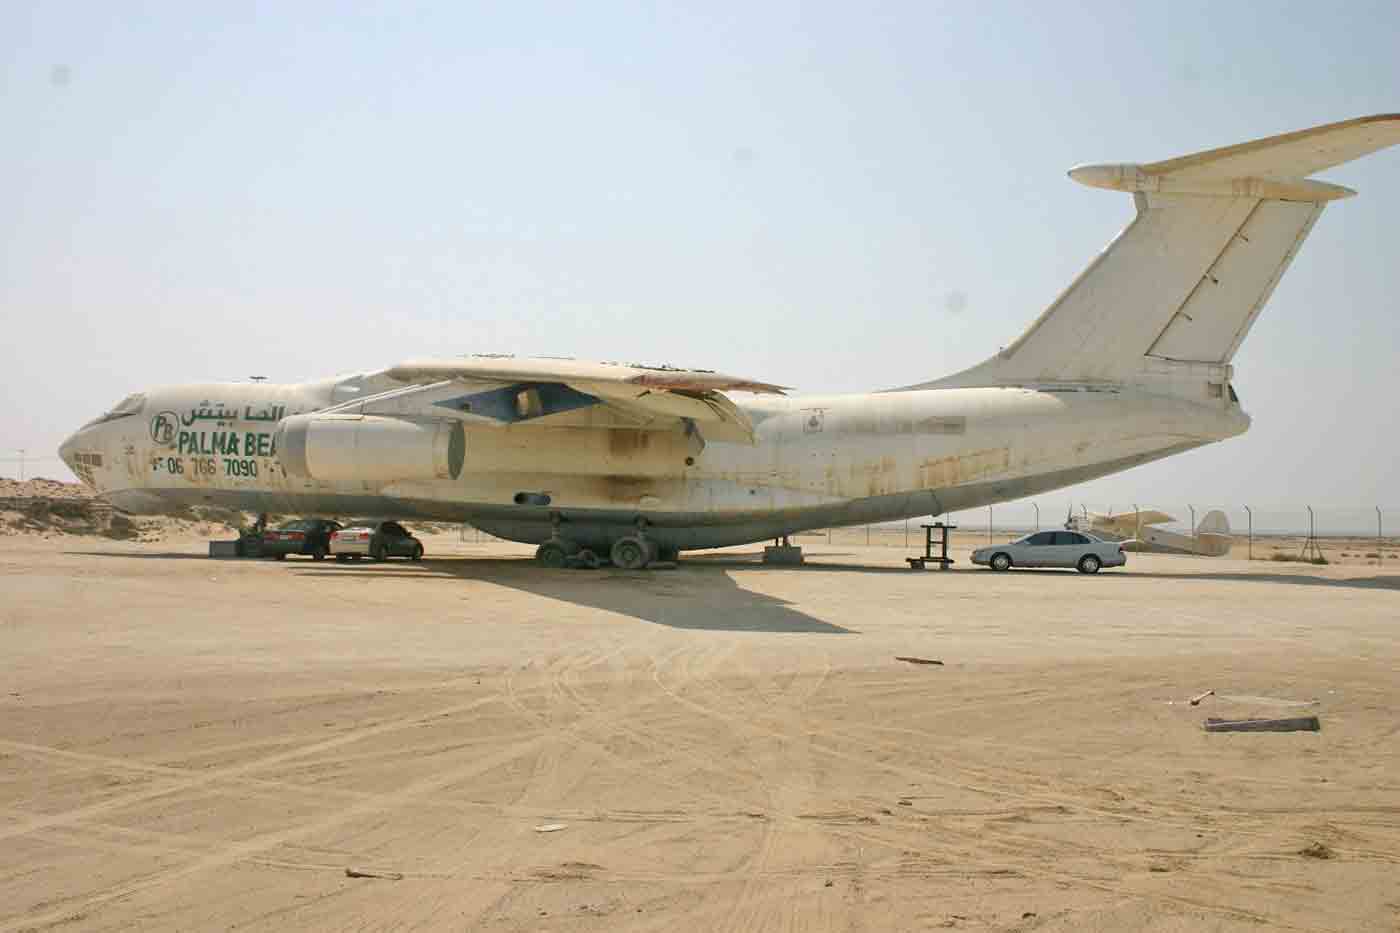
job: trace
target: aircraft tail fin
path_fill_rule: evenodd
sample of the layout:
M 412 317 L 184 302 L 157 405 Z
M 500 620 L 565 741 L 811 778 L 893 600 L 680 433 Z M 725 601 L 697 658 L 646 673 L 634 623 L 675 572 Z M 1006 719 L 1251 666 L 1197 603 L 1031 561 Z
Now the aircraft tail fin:
M 1354 194 L 1351 190 L 1305 177 L 1400 142 L 1400 113 L 1360 118 L 1148 164 L 1080 166 L 1068 174 L 1083 184 L 1133 193 L 1138 215 L 1017 340 L 990 359 L 962 373 L 907 389 L 1072 382 L 1127 382 L 1164 373 L 1174 380 L 1188 372 L 1201 397 L 1221 399 L 1230 377 L 1229 364 L 1279 280 L 1328 202 Z
M 1196 531 L 1198 535 L 1230 535 L 1230 528 L 1228 518 L 1224 512 L 1219 510 L 1212 510 L 1205 515 L 1198 525 Z

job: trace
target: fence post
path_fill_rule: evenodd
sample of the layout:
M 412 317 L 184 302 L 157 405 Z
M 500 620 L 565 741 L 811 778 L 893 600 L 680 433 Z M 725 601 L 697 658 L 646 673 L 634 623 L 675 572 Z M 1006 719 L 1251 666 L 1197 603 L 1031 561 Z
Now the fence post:
M 1040 527 L 1040 511 L 1038 506 L 1035 502 L 1031 503 L 1035 513 L 1035 531 L 1039 533 Z
M 1314 556 L 1320 557 L 1321 553 L 1316 540 L 1315 531 L 1315 517 L 1313 508 L 1309 505 L 1306 506 L 1309 516 L 1309 532 L 1307 540 L 1304 545 L 1302 555 L 1303 559 L 1312 560 Z
M 1195 506 L 1187 504 L 1191 515 L 1191 527 L 1192 547 L 1195 551 L 1198 547 L 1196 528 Z
M 1244 508 L 1247 514 L 1248 530 L 1247 559 L 1252 561 L 1252 510 L 1247 504 Z

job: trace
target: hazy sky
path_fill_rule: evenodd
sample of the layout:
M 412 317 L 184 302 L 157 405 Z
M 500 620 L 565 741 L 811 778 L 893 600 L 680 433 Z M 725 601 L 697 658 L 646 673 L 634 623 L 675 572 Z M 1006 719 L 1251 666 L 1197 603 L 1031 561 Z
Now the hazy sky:
M 159 384 L 260 375 L 289 382 L 431 354 L 508 351 L 705 366 L 816 391 L 878 389 L 940 376 L 979 361 L 1013 339 L 1132 216 L 1130 197 L 1074 185 L 1064 171 L 1083 162 L 1149 161 L 1358 115 L 1400 110 L 1400 4 L 936 4 L 534 4 L 466 5 L 0 3 L 0 391 L 0 456 L 51 454 L 66 433 L 131 391 Z M 1299 501 L 1400 505 L 1396 406 L 1400 399 L 1400 149 L 1324 174 L 1362 195 L 1329 207 L 1236 360 L 1238 393 L 1256 422 L 1248 435 L 1045 500 L 1264 503 Z

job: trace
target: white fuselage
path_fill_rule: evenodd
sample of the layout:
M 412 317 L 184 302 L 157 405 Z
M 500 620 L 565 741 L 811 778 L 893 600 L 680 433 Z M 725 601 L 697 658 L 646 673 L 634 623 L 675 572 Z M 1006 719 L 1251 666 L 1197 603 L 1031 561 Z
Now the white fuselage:
M 250 511 L 347 517 L 365 515 L 469 522 L 505 537 L 534 542 L 547 539 L 557 521 L 572 522 L 582 540 L 643 520 L 662 543 L 681 549 L 744 543 L 809 528 L 936 514 L 1009 500 L 1066 486 L 1241 433 L 1250 421 L 1231 399 L 1190 400 L 1142 386 L 1082 386 L 963 388 L 790 398 L 746 398 L 738 402 L 755 426 L 755 444 L 709 442 L 680 430 L 641 430 L 609 422 L 591 408 L 551 416 L 548 425 L 467 427 L 465 466 L 456 480 L 330 481 L 290 476 L 279 461 L 276 440 L 279 419 L 337 404 L 391 385 L 381 373 L 307 384 L 203 384 L 152 390 L 120 412 L 78 430 L 59 452 L 80 477 L 120 509 L 140 513 L 207 504 Z

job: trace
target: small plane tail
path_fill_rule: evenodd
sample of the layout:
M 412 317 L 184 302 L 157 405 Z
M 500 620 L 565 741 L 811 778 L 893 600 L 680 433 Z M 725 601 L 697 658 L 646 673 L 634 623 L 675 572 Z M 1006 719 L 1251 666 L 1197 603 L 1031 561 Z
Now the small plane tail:
M 1229 555 L 1233 542 L 1228 518 L 1223 511 L 1211 510 L 1203 517 L 1191 535 L 1158 527 L 1160 523 L 1173 521 L 1172 516 L 1156 511 L 1141 513 L 1141 522 L 1134 530 L 1130 523 L 1135 521 L 1135 513 L 1126 513 L 1113 519 L 1106 519 L 1101 523 L 1106 531 L 1124 533 L 1129 538 L 1123 543 L 1124 550 L 1138 552 L 1217 557 Z
M 1078 166 L 1069 176 L 1086 185 L 1132 193 L 1137 216 L 1017 340 L 990 359 L 964 372 L 908 389 L 1066 383 L 1168 381 L 1172 392 L 1228 404 L 1229 364 L 1326 204 L 1355 192 L 1306 177 L 1400 142 L 1400 113 L 1359 118 L 1153 163 Z
M 1197 526 L 1194 545 L 1194 551 L 1202 556 L 1218 557 L 1227 555 L 1233 543 L 1228 519 L 1223 511 L 1213 510 L 1205 515 Z
M 1230 528 L 1228 518 L 1224 512 L 1219 510 L 1212 510 L 1203 517 L 1196 529 L 1198 535 L 1230 535 Z

